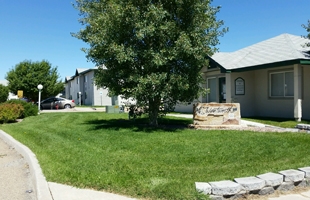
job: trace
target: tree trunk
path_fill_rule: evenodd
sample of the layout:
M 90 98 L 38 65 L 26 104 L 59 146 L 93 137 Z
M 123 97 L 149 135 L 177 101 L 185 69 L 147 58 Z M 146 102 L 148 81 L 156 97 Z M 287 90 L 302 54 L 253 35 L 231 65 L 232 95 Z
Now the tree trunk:
M 149 125 L 152 126 L 157 127 L 158 125 L 157 116 L 158 118 L 158 112 L 155 111 L 151 112 L 150 110 L 149 117 Z
M 157 98 L 149 100 L 149 125 L 152 126 L 157 127 L 158 125 L 158 119 L 157 121 L 159 111 L 160 103 L 160 98 Z

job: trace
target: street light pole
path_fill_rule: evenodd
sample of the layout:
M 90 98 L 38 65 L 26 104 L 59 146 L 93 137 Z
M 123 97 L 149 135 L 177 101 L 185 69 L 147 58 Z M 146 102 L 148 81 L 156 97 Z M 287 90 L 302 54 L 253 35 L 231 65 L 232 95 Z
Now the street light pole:
M 40 114 L 40 109 L 41 95 L 41 91 L 43 88 L 43 87 L 40 83 L 37 87 L 39 91 L 38 104 L 38 111 Z

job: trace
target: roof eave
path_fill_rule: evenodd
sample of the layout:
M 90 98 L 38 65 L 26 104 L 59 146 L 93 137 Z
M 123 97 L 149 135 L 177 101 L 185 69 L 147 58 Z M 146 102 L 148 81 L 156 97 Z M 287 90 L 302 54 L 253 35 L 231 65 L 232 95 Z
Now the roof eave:
M 221 65 L 209 56 L 208 55 L 209 62 L 209 66 L 213 65 L 212 69 L 216 68 L 220 68 L 221 73 L 225 73 L 226 71 L 226 69 Z
M 310 65 L 310 60 L 300 60 L 300 64 L 305 65 Z
M 303 65 L 307 63 L 310 64 L 310 60 L 296 59 L 294 60 L 290 60 L 277 62 L 264 64 L 260 65 L 251 66 L 242 68 L 234 69 L 226 69 L 226 71 L 237 72 L 241 72 L 257 70 L 271 68 L 281 67 L 286 66 L 297 64 L 303 64 Z

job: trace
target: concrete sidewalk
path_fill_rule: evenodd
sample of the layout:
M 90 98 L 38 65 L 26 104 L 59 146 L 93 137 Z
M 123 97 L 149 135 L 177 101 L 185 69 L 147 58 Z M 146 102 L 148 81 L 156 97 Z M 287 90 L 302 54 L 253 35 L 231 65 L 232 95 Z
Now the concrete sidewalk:
M 299 194 L 293 194 L 281 195 L 278 197 L 272 197 L 267 199 L 270 200 L 310 200 L 310 191 L 306 191 L 308 192 L 302 192 Z
M 115 194 L 87 189 L 81 189 L 66 185 L 50 182 L 48 182 L 49 188 L 51 192 L 53 199 L 54 200 L 133 200 L 135 199 Z
M 3 200 L 35 200 L 36 196 L 34 190 L 34 185 L 32 179 L 30 175 L 30 171 L 27 163 L 23 157 L 12 147 L 7 144 L 0 138 L 0 199 Z

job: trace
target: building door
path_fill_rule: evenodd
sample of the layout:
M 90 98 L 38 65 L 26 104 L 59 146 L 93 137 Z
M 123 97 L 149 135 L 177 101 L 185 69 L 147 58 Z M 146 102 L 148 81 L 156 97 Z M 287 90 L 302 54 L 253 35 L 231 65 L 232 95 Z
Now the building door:
M 207 81 L 207 87 L 208 91 L 207 96 L 207 101 L 208 103 L 213 102 L 217 102 L 217 97 L 216 95 L 217 91 L 216 93 L 217 89 L 216 78 L 208 78 Z
M 220 77 L 219 80 L 219 103 L 226 103 L 226 81 L 225 77 Z

